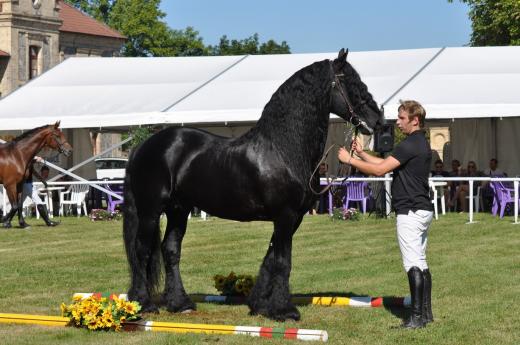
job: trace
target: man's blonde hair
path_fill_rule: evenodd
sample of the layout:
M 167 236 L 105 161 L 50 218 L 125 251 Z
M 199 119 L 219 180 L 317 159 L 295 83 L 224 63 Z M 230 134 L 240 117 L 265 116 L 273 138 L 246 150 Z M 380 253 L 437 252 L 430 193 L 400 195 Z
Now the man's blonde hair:
M 412 118 L 417 117 L 419 121 L 419 127 L 422 128 L 424 127 L 425 118 L 426 116 L 426 112 L 425 110 L 419 102 L 412 100 L 399 100 L 400 104 L 399 109 L 398 107 L 398 112 L 405 111 L 409 114 L 408 115 L 409 120 L 414 119 Z

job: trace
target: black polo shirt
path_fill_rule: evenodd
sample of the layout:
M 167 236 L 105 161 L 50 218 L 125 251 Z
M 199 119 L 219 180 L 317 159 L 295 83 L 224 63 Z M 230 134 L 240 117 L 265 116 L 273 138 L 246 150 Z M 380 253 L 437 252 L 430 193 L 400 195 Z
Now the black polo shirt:
M 400 162 L 400 166 L 393 171 L 392 194 L 392 205 L 397 214 L 407 214 L 410 210 L 414 211 L 419 210 L 433 210 L 433 206 L 430 199 L 428 180 L 432 157 L 430 146 L 426 139 L 424 130 L 416 130 L 406 137 L 394 150 L 391 155 Z

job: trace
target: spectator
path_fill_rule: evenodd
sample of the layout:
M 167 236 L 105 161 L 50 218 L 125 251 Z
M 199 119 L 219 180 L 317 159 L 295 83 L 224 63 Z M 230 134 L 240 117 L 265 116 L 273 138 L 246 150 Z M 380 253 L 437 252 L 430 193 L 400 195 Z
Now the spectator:
M 432 177 L 449 177 L 450 175 L 450 173 L 444 170 L 444 165 L 442 161 L 442 160 L 439 159 L 435 161 L 434 168 L 431 172 Z
M 482 185 L 481 189 L 483 205 L 483 209 L 487 211 L 491 211 L 492 206 L 494 197 L 494 191 L 491 187 L 489 182 L 485 181 Z M 492 158 L 489 163 L 489 168 L 484 171 L 484 176 L 495 177 L 505 177 L 508 175 L 498 168 L 498 161 L 496 158 Z
M 459 185 L 456 189 L 455 195 L 449 202 L 449 207 L 452 207 L 456 200 L 460 206 L 461 212 L 468 211 L 467 206 L 467 201 L 466 197 L 469 193 L 469 181 L 461 181 Z M 481 177 L 485 175 L 482 172 L 478 171 L 475 161 L 469 161 L 467 166 L 467 170 L 459 169 L 460 172 L 459 176 L 464 177 Z M 473 184 L 473 194 L 476 195 L 480 182 L 476 181 Z
M 493 177 L 504 177 L 508 175 L 505 173 L 500 169 L 498 169 L 498 161 L 496 158 L 492 158 L 489 163 L 489 168 L 484 171 L 484 173 L 486 176 Z

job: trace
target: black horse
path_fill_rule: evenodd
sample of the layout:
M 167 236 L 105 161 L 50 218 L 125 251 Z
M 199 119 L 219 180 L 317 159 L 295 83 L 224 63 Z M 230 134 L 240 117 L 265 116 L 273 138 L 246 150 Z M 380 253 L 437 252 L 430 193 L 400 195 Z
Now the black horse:
M 256 282 L 248 301 L 251 314 L 260 314 L 276 320 L 299 319 L 300 313 L 290 301 L 289 282 L 291 259 L 292 237 L 316 197 L 309 188 L 309 180 L 324 151 L 331 112 L 360 126 L 361 133 L 369 134 L 382 124 L 382 114 L 355 69 L 346 61 L 347 53 L 342 48 L 337 59 L 316 62 L 298 71 L 279 87 L 265 107 L 257 125 L 242 136 L 234 139 L 217 136 L 198 129 L 171 127 L 154 134 L 132 152 L 127 166 L 124 189 L 125 206 L 123 231 L 126 250 L 131 272 L 131 285 L 128 298 L 141 302 L 143 312 L 158 312 L 157 307 L 152 300 L 161 273 L 160 251 L 164 261 L 166 277 L 163 299 L 168 311 L 181 312 L 196 308 L 184 290 L 179 269 L 182 241 L 186 230 L 188 213 L 195 206 L 215 216 L 242 221 L 269 220 L 274 222 L 274 231 Z M 167 227 L 161 244 L 159 221 L 162 212 L 167 215 Z M 316 190 L 320 183 L 317 177 L 312 182 Z

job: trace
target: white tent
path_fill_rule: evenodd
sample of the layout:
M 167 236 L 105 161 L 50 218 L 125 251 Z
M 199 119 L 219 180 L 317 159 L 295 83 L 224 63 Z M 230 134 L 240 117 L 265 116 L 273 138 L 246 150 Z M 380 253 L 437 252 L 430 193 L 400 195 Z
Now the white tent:
M 30 129 L 60 119 L 63 128 L 101 128 L 151 124 L 195 124 L 199 127 L 210 125 L 242 125 L 240 132 L 257 120 L 270 97 L 287 78 L 299 69 L 316 61 L 334 58 L 338 53 L 302 54 L 247 56 L 156 58 L 70 58 L 14 92 L 0 101 L 0 130 Z M 520 47 L 465 47 L 378 51 L 349 53 L 348 59 L 358 71 L 379 105 L 384 104 L 387 118 L 394 119 L 399 99 L 416 99 L 425 105 L 428 119 L 497 118 L 513 118 L 496 124 L 468 126 L 458 120 L 458 137 L 472 136 L 478 139 L 482 147 L 472 144 L 480 156 L 476 157 L 473 151 L 461 151 L 460 145 L 453 145 L 453 156 L 464 162 L 473 158 L 481 165 L 509 145 L 520 129 L 520 99 L 517 88 L 520 83 Z M 509 129 L 507 138 L 496 134 L 501 128 Z M 492 132 L 482 130 L 482 126 L 495 127 Z M 488 136 L 484 141 L 481 135 L 484 131 Z M 493 150 L 485 149 L 490 144 L 495 146 Z M 515 166 L 515 171 L 520 174 L 520 166 Z
M 198 123 L 215 124 L 256 121 L 272 93 L 294 72 L 315 61 L 334 58 L 336 53 L 324 54 L 303 54 L 248 56 L 160 58 L 70 58 L 0 101 L 0 130 L 32 128 L 61 118 L 63 128 L 89 128 L 164 123 Z M 516 88 L 520 83 L 520 47 L 493 47 L 398 50 L 392 51 L 352 52 L 348 58 L 360 74 L 379 104 L 385 104 L 387 117 L 394 118 L 399 99 L 417 99 L 425 105 L 429 118 L 463 118 L 520 116 L 520 99 Z

